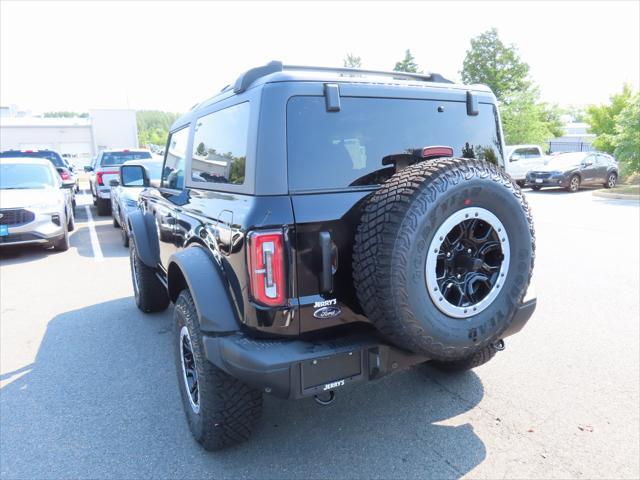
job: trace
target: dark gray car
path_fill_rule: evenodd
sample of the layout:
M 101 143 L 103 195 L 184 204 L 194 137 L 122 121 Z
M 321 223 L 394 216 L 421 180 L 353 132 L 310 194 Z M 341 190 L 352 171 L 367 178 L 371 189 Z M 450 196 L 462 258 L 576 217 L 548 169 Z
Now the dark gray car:
M 602 185 L 606 188 L 612 188 L 616 185 L 618 177 L 618 162 L 608 154 L 597 152 L 572 152 L 560 154 L 552 157 L 544 167 L 527 172 L 526 184 L 535 190 L 539 190 L 543 187 L 560 187 L 572 192 L 577 192 L 582 185 Z

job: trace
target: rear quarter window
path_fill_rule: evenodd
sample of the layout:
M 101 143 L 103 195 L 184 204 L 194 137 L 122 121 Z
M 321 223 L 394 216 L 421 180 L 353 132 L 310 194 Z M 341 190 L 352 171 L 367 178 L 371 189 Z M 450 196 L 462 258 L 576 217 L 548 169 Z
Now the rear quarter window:
M 429 146 L 451 146 L 455 156 L 482 159 L 499 165 L 503 165 L 496 110 L 493 105 L 480 103 L 478 116 L 467 116 L 465 102 L 448 102 L 428 100 L 342 97 L 340 112 L 326 112 L 324 97 L 299 96 L 290 98 L 287 107 L 287 136 L 289 189 L 294 190 L 314 190 L 337 189 L 378 184 L 393 173 L 395 167 L 383 165 L 382 160 L 385 156 L 399 154 Z
M 191 178 L 193 182 L 204 183 L 241 185 L 245 181 L 246 160 L 250 110 L 250 102 L 245 102 L 205 115 L 197 120 L 194 135 L 191 170 Z

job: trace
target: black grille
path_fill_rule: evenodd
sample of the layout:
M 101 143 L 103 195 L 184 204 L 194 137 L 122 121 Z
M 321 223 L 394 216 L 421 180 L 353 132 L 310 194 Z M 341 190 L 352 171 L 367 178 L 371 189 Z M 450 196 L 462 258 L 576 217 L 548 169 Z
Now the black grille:
M 546 179 L 550 177 L 550 173 L 546 172 L 530 172 L 529 174 L 531 178 L 536 179 Z
M 35 214 L 27 210 L 21 209 L 0 209 L 0 224 L 3 225 L 16 226 L 25 224 L 30 222 L 34 220 Z

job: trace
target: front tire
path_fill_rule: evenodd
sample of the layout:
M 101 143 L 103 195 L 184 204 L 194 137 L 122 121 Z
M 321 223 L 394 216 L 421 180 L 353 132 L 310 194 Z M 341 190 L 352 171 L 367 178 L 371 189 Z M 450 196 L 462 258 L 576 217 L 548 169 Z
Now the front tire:
M 193 436 L 206 450 L 215 451 L 247 440 L 261 415 L 262 405 L 262 395 L 259 390 L 252 388 L 218 368 L 206 359 L 196 308 L 189 290 L 183 290 L 176 301 L 174 316 L 175 363 L 183 406 L 190 430 Z
M 569 192 L 574 193 L 578 191 L 580 187 L 580 178 L 578 175 L 574 175 L 570 178 L 569 183 L 567 189 Z
M 138 254 L 136 247 L 135 242 L 131 240 L 130 251 L 130 262 L 132 279 L 136 304 L 140 310 L 146 313 L 157 312 L 165 310 L 169 304 L 169 297 L 166 289 L 157 277 L 155 269 L 152 268 L 143 263 Z
M 67 223 L 65 223 L 64 226 L 63 231 L 64 229 L 64 234 L 62 238 L 55 242 L 53 245 L 54 250 L 59 251 L 67 251 L 70 247 L 68 228 Z

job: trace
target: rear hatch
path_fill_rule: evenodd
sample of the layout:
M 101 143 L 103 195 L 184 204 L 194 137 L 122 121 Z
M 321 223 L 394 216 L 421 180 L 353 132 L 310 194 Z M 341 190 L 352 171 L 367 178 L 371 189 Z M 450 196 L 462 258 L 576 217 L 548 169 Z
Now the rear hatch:
M 461 95 L 459 101 L 349 97 L 342 97 L 340 111 L 328 111 L 323 96 L 298 96 L 290 99 L 287 108 L 288 180 L 296 224 L 296 254 L 297 288 L 300 305 L 300 333 L 366 320 L 357 300 L 352 273 L 352 252 L 362 209 L 370 195 L 395 172 L 395 166 L 388 163 L 389 156 L 403 154 L 429 146 L 450 146 L 457 157 L 479 158 L 502 166 L 502 150 L 496 109 L 493 104 L 479 102 L 477 115 L 468 115 L 465 97 Z

